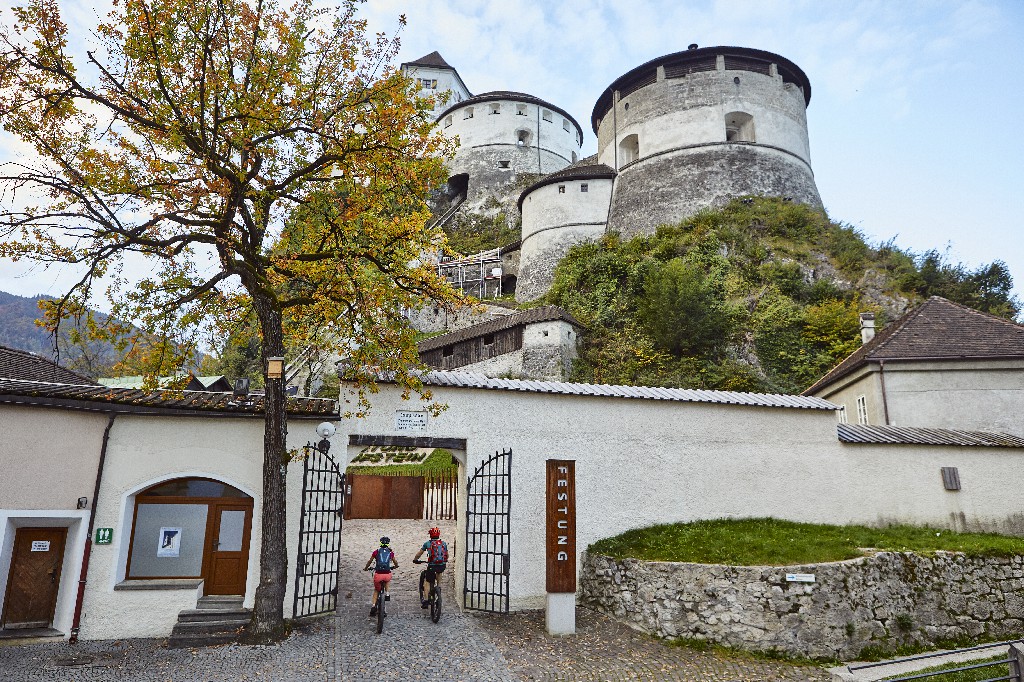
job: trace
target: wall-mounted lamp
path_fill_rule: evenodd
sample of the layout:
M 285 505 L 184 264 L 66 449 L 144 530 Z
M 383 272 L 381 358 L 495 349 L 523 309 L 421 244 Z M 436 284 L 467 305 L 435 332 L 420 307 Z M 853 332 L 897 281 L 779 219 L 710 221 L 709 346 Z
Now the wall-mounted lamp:
M 284 357 L 267 357 L 267 373 L 266 375 L 268 379 L 279 379 L 283 378 L 284 366 Z
M 79 510 L 88 508 L 88 497 L 79 497 L 77 501 L 77 508 Z
M 336 428 L 334 425 L 328 422 L 321 422 L 316 428 L 316 432 L 321 438 L 316 447 L 317 450 L 325 454 L 329 451 L 331 444 L 328 439 L 335 434 Z

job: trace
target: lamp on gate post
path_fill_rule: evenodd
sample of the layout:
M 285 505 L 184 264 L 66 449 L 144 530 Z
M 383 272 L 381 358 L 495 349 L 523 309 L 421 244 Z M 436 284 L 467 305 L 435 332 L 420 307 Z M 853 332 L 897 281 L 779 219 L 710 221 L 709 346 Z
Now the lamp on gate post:
M 332 445 L 328 439 L 336 433 L 336 427 L 332 424 L 328 422 L 321 422 L 316 428 L 316 432 L 322 439 L 314 446 L 318 451 L 326 455 Z

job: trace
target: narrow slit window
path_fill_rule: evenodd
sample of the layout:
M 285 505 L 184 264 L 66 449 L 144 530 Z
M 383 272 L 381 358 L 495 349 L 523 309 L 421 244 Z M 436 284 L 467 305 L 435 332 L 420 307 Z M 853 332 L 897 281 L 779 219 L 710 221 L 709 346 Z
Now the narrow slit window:
M 581 183 L 580 188 L 581 193 L 587 193 L 588 191 L 588 183 Z
M 510 160 L 499 160 L 498 163 L 498 168 L 505 169 L 511 168 L 510 167 Z
M 857 406 L 858 424 L 866 425 L 869 423 L 866 402 L 866 396 L 862 395 L 857 397 L 856 402 Z
M 565 186 L 566 185 L 559 185 L 558 188 L 558 193 L 563 194 L 564 194 L 566 189 Z

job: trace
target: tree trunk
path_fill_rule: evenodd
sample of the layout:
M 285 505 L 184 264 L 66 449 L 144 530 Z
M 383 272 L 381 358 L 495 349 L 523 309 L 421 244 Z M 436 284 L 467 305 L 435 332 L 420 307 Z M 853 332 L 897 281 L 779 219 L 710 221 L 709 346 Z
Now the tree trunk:
M 287 431 L 285 385 L 285 378 L 271 379 L 265 377 L 265 421 L 263 479 L 263 495 L 261 519 L 262 535 L 260 558 L 260 575 L 251 622 L 246 636 L 251 642 L 262 643 L 280 640 L 285 636 L 283 609 L 287 576 L 286 511 L 286 435 Z M 263 335 L 262 354 L 264 373 L 267 367 L 267 357 L 284 357 L 282 314 L 270 300 L 254 296 L 253 302 Z

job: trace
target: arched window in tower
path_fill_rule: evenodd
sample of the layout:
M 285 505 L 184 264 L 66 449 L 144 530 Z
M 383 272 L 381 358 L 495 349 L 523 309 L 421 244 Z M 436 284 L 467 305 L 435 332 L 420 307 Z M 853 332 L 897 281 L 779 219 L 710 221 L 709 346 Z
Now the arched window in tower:
M 571 162 L 575 164 L 578 160 L 578 156 L 576 152 L 571 152 Z
M 752 116 L 744 112 L 737 111 L 726 114 L 725 119 L 726 142 L 756 142 L 755 136 L 754 121 Z
M 523 148 L 530 146 L 531 138 L 531 134 L 529 130 L 521 129 L 516 132 L 516 143 L 518 147 Z
M 619 162 L 620 166 L 633 162 L 639 158 L 639 144 L 638 135 L 634 134 L 625 137 L 619 144 Z

